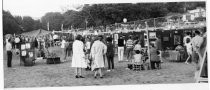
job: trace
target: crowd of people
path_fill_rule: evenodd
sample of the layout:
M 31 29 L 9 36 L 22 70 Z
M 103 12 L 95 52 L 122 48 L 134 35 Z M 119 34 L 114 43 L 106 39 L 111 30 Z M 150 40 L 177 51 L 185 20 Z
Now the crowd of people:
M 103 78 L 103 69 L 105 66 L 105 60 L 107 60 L 108 66 L 108 72 L 113 71 L 114 71 L 115 66 L 114 62 L 114 58 L 116 53 L 115 51 L 117 51 L 118 58 L 118 62 L 120 63 L 124 61 L 141 64 L 145 62 L 141 58 L 146 55 L 149 52 L 150 57 L 151 69 L 160 69 L 160 64 L 163 62 L 162 57 L 163 50 L 162 48 L 162 44 L 163 44 L 160 36 L 157 36 L 155 43 L 150 43 L 149 45 L 150 51 L 147 51 L 149 49 L 145 49 L 140 39 L 134 39 L 133 36 L 129 36 L 127 40 L 125 39 L 123 35 L 119 36 L 119 38 L 117 41 L 113 40 L 112 35 L 108 35 L 107 37 L 101 35 L 88 37 L 88 36 L 84 37 L 80 35 L 77 35 L 74 41 L 68 37 L 63 37 L 61 41 L 61 45 L 60 47 L 63 52 L 62 53 L 65 57 L 61 59 L 65 61 L 64 62 L 68 60 L 66 57 L 72 56 L 72 61 L 71 65 L 75 68 L 75 77 L 78 78 L 84 78 L 82 71 L 83 69 L 90 70 L 94 71 L 94 77 L 97 78 L 98 73 L 100 78 Z M 202 57 L 204 48 L 206 43 L 206 34 L 205 30 L 204 32 L 195 31 L 195 36 L 191 38 L 191 34 L 190 32 L 186 32 L 186 34 L 183 40 L 184 45 L 178 45 L 175 50 L 179 50 L 181 48 L 185 49 L 187 53 L 188 57 L 185 63 L 192 62 L 192 61 L 196 63 L 197 67 L 201 66 L 200 65 L 200 61 Z M 46 37 L 41 37 L 37 38 L 33 37 L 15 36 L 17 37 L 11 37 L 6 39 L 6 47 L 8 63 L 8 67 L 11 67 L 12 55 L 12 49 L 20 49 L 22 43 L 26 43 L 29 42 L 34 43 L 31 45 L 39 50 L 43 48 L 47 48 L 54 45 L 53 42 L 56 42 L 51 39 L 52 38 Z M 124 59 L 124 51 L 126 51 L 126 59 Z M 115 45 L 116 42 L 117 48 Z

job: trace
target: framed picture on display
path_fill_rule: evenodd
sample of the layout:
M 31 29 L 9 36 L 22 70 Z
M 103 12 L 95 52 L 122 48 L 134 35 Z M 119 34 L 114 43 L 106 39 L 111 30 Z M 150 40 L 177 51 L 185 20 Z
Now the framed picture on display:
M 21 56 L 26 56 L 26 51 L 24 50 L 22 51 L 21 52 Z
M 29 57 L 33 57 L 33 52 L 29 52 Z
M 169 41 L 169 37 L 163 37 L 163 41 Z
M 151 39 L 155 39 L 156 37 L 156 32 L 149 32 L 149 38 Z
M 25 44 L 21 44 L 21 50 L 25 50 L 26 49 L 26 45 Z
M 26 43 L 26 49 L 30 49 L 31 47 L 30 43 Z

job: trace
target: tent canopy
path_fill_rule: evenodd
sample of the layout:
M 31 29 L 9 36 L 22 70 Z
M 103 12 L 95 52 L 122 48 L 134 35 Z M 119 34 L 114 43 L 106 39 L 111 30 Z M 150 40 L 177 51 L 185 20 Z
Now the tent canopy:
M 28 32 L 22 33 L 21 35 L 25 36 L 36 37 L 43 36 L 51 33 L 51 31 L 47 31 L 42 29 L 37 29 L 39 30 L 35 30 Z

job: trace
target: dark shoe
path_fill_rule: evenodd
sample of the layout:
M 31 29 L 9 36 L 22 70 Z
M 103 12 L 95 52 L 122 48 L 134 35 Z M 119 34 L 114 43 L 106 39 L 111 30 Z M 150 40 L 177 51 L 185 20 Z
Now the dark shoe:
M 77 75 L 74 77 L 79 78 L 79 76 Z
M 99 77 L 102 78 L 103 78 L 103 76 Z
M 84 78 L 86 77 L 80 76 L 78 77 L 80 78 Z
M 95 80 L 97 77 L 98 76 L 94 76 Z

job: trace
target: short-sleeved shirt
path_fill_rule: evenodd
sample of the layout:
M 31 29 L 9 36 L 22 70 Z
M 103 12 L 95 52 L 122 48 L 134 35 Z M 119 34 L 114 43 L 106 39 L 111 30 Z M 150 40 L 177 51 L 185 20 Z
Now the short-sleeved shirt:
M 6 46 L 6 51 L 11 51 L 12 50 L 12 46 L 11 43 L 7 43 Z
M 133 40 L 129 39 L 128 39 L 126 43 L 126 47 L 128 48 L 132 48 L 133 46 Z

